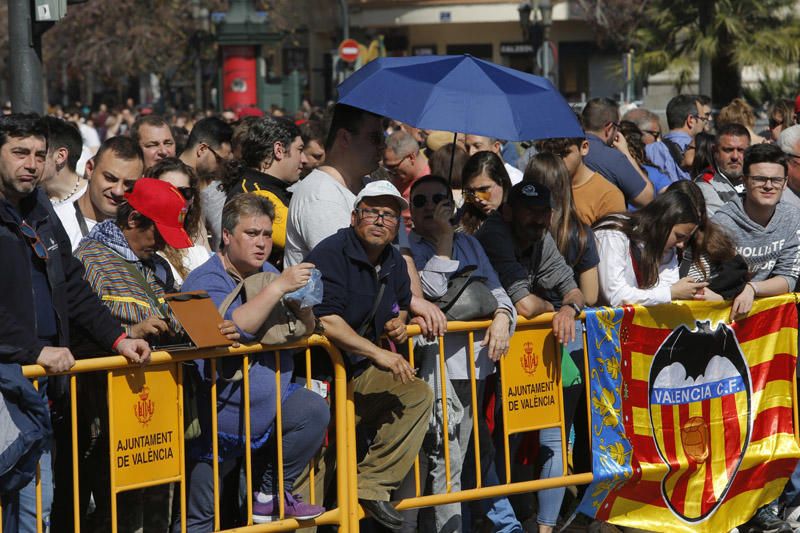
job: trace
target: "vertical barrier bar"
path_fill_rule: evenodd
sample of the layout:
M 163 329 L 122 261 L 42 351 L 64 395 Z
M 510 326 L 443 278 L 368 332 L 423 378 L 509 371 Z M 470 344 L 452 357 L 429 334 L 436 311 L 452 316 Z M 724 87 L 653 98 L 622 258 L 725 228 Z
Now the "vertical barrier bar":
M 249 372 L 249 355 L 244 355 L 242 359 L 243 387 L 243 399 L 245 430 L 245 463 L 246 495 L 247 523 L 248 526 L 253 524 L 252 509 L 253 500 L 252 469 L 251 433 L 250 393 Z
M 179 422 L 178 426 L 179 442 L 178 440 L 180 460 L 179 469 L 181 479 L 179 490 L 180 506 L 181 528 L 181 532 L 185 533 L 186 529 L 186 489 L 187 491 L 185 444 L 185 436 L 184 401 L 183 386 L 184 388 L 183 377 L 184 370 L 182 362 L 175 365 L 177 377 L 178 393 L 178 412 Z
M 556 366 L 558 378 L 558 389 L 561 400 L 560 422 L 561 436 L 562 466 L 562 476 L 566 476 L 568 471 L 568 463 L 567 459 L 568 449 L 568 429 L 565 425 L 564 404 L 565 400 L 563 382 L 563 372 L 562 374 L 563 362 L 562 360 L 565 355 L 563 345 L 554 338 L 553 341 L 555 345 L 556 352 L 559 356 L 558 362 Z M 566 356 L 571 357 L 567 352 Z M 508 482 L 511 482 L 509 477 Z
M 70 429 L 72 445 L 73 500 L 73 512 L 74 532 L 80 532 L 80 516 L 81 512 L 80 503 L 79 476 L 79 459 L 77 424 L 77 379 L 75 374 L 69 375 L 70 385 Z
M 214 531 L 220 530 L 220 498 L 219 475 L 218 413 L 217 404 L 217 359 L 210 359 L 211 387 L 211 402 L 212 458 L 213 484 L 214 520 Z
M 419 457 L 419 453 L 415 458 L 414 463 L 415 495 L 417 497 L 421 496 L 420 462 Z M 410 336 L 407 340 L 408 344 L 409 363 L 412 368 L 415 368 L 414 339 Z
M 284 486 L 283 452 L 282 441 L 283 436 L 282 421 L 282 408 L 281 401 L 282 397 L 281 384 L 281 375 L 280 352 L 275 350 L 275 372 L 276 394 L 276 435 L 277 465 L 278 478 L 277 482 L 278 490 L 279 512 L 279 518 L 283 520 L 285 509 Z
M 310 501 L 312 504 L 316 504 L 316 494 L 315 475 L 316 475 L 313 457 L 311 462 L 309 465 L 309 481 Z M 305 385 L 307 390 L 312 390 L 311 348 L 307 346 L 305 350 L 306 379 L 306 383 Z M 332 391 L 328 390 L 327 393 L 327 398 L 330 399 Z
M 587 433 L 589 441 L 589 451 L 593 450 L 592 441 L 592 420 L 591 397 L 591 378 L 589 370 L 588 351 L 588 340 L 585 324 L 585 316 L 584 319 L 583 335 L 584 355 L 584 370 L 586 378 L 585 381 L 586 406 L 587 412 Z
M 357 516 L 358 507 L 357 492 L 354 492 L 355 498 L 349 491 L 349 477 L 348 454 L 349 446 L 348 442 L 350 438 L 348 434 L 348 402 L 352 397 L 349 390 L 346 372 L 342 363 L 334 366 L 334 389 L 340 392 L 335 397 L 334 409 L 335 415 L 336 441 L 335 445 L 336 463 L 339 467 L 336 477 L 340 527 L 341 533 L 353 532 L 358 533 L 358 521 L 352 522 L 353 515 Z M 342 360 L 341 355 L 335 347 L 329 343 L 324 346 L 332 360 L 334 353 L 338 354 L 340 363 Z
M 474 344 L 474 333 L 471 329 L 468 333 L 468 362 L 470 370 L 471 382 L 470 381 L 472 404 L 472 414 L 473 436 L 475 455 L 475 466 L 476 488 L 481 488 L 482 484 L 482 476 L 480 456 L 480 450 L 478 420 L 478 416 L 481 416 L 482 407 L 478 405 L 477 390 L 477 380 L 475 363 Z
M 114 403 L 113 398 L 112 371 L 106 370 L 107 382 L 108 414 L 108 437 L 110 477 L 110 498 L 111 520 L 111 529 L 112 533 L 117 533 L 117 503 L 116 480 L 116 475 L 113 462 L 114 452 L 114 420 L 113 407 Z
M 355 432 L 348 432 L 346 436 L 347 442 L 347 450 L 346 465 L 348 482 L 347 485 L 347 492 L 349 504 L 349 529 L 350 533 L 359 533 L 359 508 L 357 488 L 357 458 L 355 436 Z M 345 428 L 356 428 L 354 401 L 354 390 L 352 382 L 347 380 L 347 389 L 346 422 Z
M 450 452 L 449 435 L 449 427 L 446 384 L 447 386 L 446 363 L 444 353 L 444 341 L 443 336 L 438 337 L 439 345 L 439 362 L 440 384 L 442 392 L 442 408 L 443 430 L 444 454 L 446 482 L 446 486 L 447 494 L 451 492 Z
M 511 480 L 510 463 L 509 429 L 508 426 L 508 403 L 503 395 L 503 387 L 499 386 L 496 393 L 500 402 L 502 407 L 503 437 L 505 469 L 505 479 L 507 484 Z M 505 380 L 504 365 L 500 365 L 501 370 L 500 383 L 502 384 Z
M 41 475 L 41 458 L 36 466 L 35 481 L 35 497 L 36 519 L 36 527 L 37 533 L 42 533 L 42 521 L 43 517 L 42 498 Z M 35 378 L 32 382 L 33 386 L 36 391 L 39 391 L 39 378 Z

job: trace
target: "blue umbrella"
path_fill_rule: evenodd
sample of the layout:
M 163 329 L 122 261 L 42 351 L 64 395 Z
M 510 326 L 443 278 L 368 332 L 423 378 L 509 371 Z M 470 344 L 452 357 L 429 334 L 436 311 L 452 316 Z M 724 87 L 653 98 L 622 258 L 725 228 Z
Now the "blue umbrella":
M 339 85 L 339 102 L 407 123 L 418 128 L 440 130 L 487 136 L 506 140 L 521 141 L 555 137 L 580 137 L 584 135 L 573 111 L 549 80 L 466 55 L 453 56 L 432 56 L 381 58 L 367 64 Z

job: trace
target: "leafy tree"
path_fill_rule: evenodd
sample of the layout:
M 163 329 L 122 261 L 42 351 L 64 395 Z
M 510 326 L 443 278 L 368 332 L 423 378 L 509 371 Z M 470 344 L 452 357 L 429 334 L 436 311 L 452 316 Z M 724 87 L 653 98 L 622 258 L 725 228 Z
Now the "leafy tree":
M 638 13 L 632 6 L 626 7 L 637 16 L 631 20 L 627 14 L 615 12 L 626 9 L 625 4 L 634 4 L 623 0 L 579 0 L 588 14 L 599 9 L 606 17 L 590 16 L 587 20 L 597 28 L 603 27 L 603 20 L 616 21 L 616 25 L 606 25 L 601 34 L 613 34 L 637 51 L 637 72 L 645 77 L 669 68 L 677 71 L 679 83 L 685 82 L 699 62 L 702 93 L 709 90 L 716 105 L 723 105 L 742 93 L 741 74 L 742 67 L 778 68 L 797 64 L 800 60 L 800 26 L 794 12 L 795 0 L 646 0 Z

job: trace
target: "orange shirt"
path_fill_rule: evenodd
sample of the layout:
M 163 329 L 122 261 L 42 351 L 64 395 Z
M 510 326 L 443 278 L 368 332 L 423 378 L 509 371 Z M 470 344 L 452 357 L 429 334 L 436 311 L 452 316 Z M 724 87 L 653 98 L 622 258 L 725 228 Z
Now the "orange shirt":
M 622 191 L 595 171 L 588 181 L 581 185 L 572 187 L 573 199 L 578 215 L 582 222 L 590 226 L 599 219 L 611 213 L 626 212 L 626 205 Z

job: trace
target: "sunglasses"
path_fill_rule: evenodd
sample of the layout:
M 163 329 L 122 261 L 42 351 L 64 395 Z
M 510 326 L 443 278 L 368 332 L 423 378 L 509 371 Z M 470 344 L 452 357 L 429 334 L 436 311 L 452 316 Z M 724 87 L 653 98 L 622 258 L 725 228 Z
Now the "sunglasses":
M 428 202 L 428 197 L 419 193 L 412 198 L 412 205 L 416 208 L 421 208 L 425 206 Z M 437 193 L 430 198 L 433 204 L 434 205 L 438 205 L 443 201 L 448 199 L 447 194 Z
M 484 186 L 472 188 L 463 188 L 462 191 L 464 195 L 466 200 L 473 202 L 479 200 L 488 201 L 491 197 L 491 191 L 495 185 L 493 184 Z
M 41 260 L 48 260 L 48 252 L 46 247 L 37 232 L 27 223 L 23 222 L 20 226 L 21 233 L 29 240 L 29 243 L 35 253 Z
M 661 131 L 651 130 L 642 130 L 643 133 L 651 135 L 654 139 L 658 140 L 661 135 Z
M 176 187 L 181 194 L 187 202 L 193 201 L 195 194 L 193 187 Z

